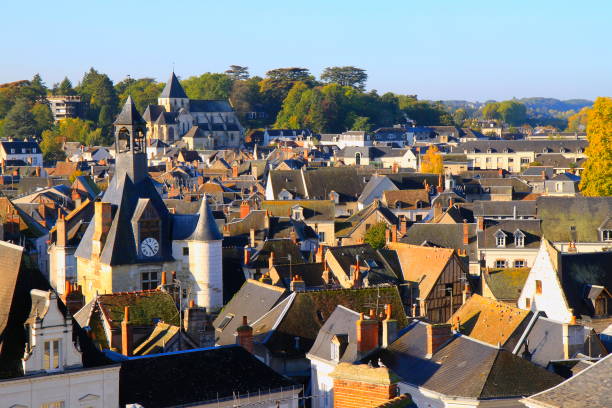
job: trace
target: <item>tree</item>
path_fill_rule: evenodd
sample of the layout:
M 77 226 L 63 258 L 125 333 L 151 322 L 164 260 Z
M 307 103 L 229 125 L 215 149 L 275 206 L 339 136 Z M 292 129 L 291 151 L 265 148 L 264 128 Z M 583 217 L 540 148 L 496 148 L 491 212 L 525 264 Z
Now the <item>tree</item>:
M 443 170 L 443 158 L 438 149 L 436 145 L 431 145 L 428 149 L 426 153 L 422 158 L 421 167 L 421 172 L 425 173 L 442 174 Z
M 526 109 L 525 105 L 519 102 L 512 100 L 506 101 L 500 103 L 498 107 L 498 112 L 504 122 L 514 126 L 518 126 L 526 123 L 527 117 Z
M 587 157 L 581 177 L 580 189 L 583 195 L 588 196 L 612 196 L 612 98 L 606 97 L 598 97 L 588 114 L 587 125 L 587 136 L 589 144 L 585 152 Z
M 368 76 L 365 70 L 351 66 L 346 66 L 342 67 L 330 67 L 326 68 L 321 75 L 321 81 L 328 83 L 336 83 L 340 85 L 353 87 L 362 91 L 364 90 Z
M 307 68 L 301 68 L 294 67 L 290 68 L 280 68 L 271 70 L 266 73 L 266 78 L 259 82 L 260 87 L 259 92 L 262 98 L 262 101 L 271 115 L 275 116 L 280 110 L 284 101 L 294 84 L 299 81 L 304 83 L 310 87 L 314 86 L 316 81 Z
M 483 107 L 482 114 L 485 119 L 493 120 L 494 119 L 501 119 L 501 115 L 499 112 L 499 108 L 500 104 L 497 102 L 491 102 L 489 103 L 488 103 Z
M 384 222 L 378 222 L 372 226 L 365 232 L 363 237 L 363 241 L 368 244 L 375 249 L 379 249 L 383 248 L 386 244 L 386 236 L 387 224 Z
M 77 89 L 78 93 L 83 96 L 84 101 L 89 103 L 88 118 L 96 123 L 100 117 L 100 112 L 105 105 L 107 112 L 103 117 L 105 119 L 109 116 L 114 117 L 118 110 L 119 106 L 119 100 L 112 82 L 108 76 L 100 73 L 92 68 L 86 73 L 85 73 L 81 82 Z
M 225 74 L 229 76 L 232 80 L 245 80 L 249 78 L 249 74 L 248 67 L 244 66 L 234 65 L 230 65 L 229 69 L 225 71 Z
M 262 79 L 258 77 L 254 77 L 246 80 L 235 80 L 233 83 L 230 95 L 230 100 L 235 110 L 241 119 L 242 120 L 249 123 L 252 127 L 260 127 L 268 123 L 265 119 L 260 119 L 247 117 L 247 113 L 261 111 L 263 108 L 261 97 L 259 93 L 259 83 Z
M 369 117 L 357 116 L 355 119 L 351 128 L 352 130 L 356 130 L 369 132 L 371 130 L 372 126 L 369 122 Z
M 140 112 L 144 112 L 144 111 L 148 105 L 157 104 L 157 99 L 163 88 L 164 84 L 162 83 L 157 83 L 153 78 L 142 78 L 138 79 L 128 78 L 114 85 L 118 98 L 119 105 L 117 109 L 121 110 L 121 104 L 131 95 L 137 108 Z
M 280 112 L 278 113 L 276 121 L 274 125 L 275 128 L 281 128 L 298 129 L 304 127 L 305 118 L 307 113 L 304 102 L 301 104 L 304 93 L 308 90 L 308 86 L 304 82 L 296 81 L 283 102 Z M 300 109 L 298 111 L 298 104 Z
M 44 130 L 51 129 L 54 123 L 53 115 L 49 107 L 46 103 L 37 103 L 31 108 L 31 112 L 34 118 L 36 125 L 37 134 L 40 135 Z
M 205 73 L 199 76 L 193 76 L 182 81 L 181 83 L 188 97 L 192 99 L 228 99 L 232 88 L 233 80 L 229 75 L 216 73 Z
M 40 144 L 40 147 L 42 151 L 44 160 L 47 161 L 57 161 L 65 159 L 65 154 L 62 148 L 62 144 L 61 139 L 56 132 L 49 130 L 45 130 L 42 134 L 42 140 Z
M 74 89 L 70 80 L 66 77 L 61 81 L 61 83 L 55 85 L 52 91 L 53 95 L 65 95 L 67 96 L 76 95 L 76 91 Z
M 33 115 L 30 110 L 30 105 L 28 101 L 22 98 L 20 98 L 13 106 L 8 113 L 4 121 L 3 131 L 5 137 L 12 137 L 17 139 L 30 138 L 35 136 L 37 132 L 37 124 Z
M 569 117 L 566 131 L 571 132 L 583 132 L 586 130 L 587 126 L 588 115 L 591 109 L 588 107 L 584 107 L 578 112 L 570 116 Z

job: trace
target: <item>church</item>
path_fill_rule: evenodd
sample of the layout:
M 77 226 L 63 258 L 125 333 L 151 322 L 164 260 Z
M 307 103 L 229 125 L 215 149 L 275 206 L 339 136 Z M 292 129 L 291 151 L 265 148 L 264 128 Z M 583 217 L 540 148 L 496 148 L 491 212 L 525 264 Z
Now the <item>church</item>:
M 201 100 L 189 99 L 175 74 L 173 72 L 158 99 L 158 105 L 148 105 L 143 115 L 148 132 L 148 139 L 158 139 L 169 144 L 187 135 L 194 144 L 189 148 L 200 150 L 222 148 L 239 148 L 243 139 L 243 129 L 231 104 L 225 100 Z
M 147 171 L 146 137 L 147 125 L 129 96 L 114 124 L 116 157 L 115 174 L 101 200 L 94 203 L 94 215 L 75 253 L 77 266 L 78 282 L 88 303 L 98 294 L 156 289 L 163 281 L 162 274 L 170 281 L 171 272 L 176 272 L 176 284 L 180 283 L 182 304 L 186 305 L 193 300 L 197 306 L 204 307 L 210 312 L 218 311 L 223 305 L 222 286 L 222 237 L 206 199 L 202 199 L 198 214 L 171 214 L 156 189 Z

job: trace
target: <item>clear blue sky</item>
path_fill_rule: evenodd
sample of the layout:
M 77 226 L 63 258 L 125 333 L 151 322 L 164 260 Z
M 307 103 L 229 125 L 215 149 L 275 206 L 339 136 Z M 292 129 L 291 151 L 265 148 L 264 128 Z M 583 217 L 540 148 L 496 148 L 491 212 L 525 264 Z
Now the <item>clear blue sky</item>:
M 26 1 L 3 1 L 0 54 L 0 83 L 29 78 L 38 71 L 49 86 L 66 75 L 76 84 L 91 65 L 117 82 L 129 74 L 134 78 L 146 76 L 166 81 L 174 61 L 177 74 L 183 78 L 206 72 L 222 72 L 231 64 L 248 66 L 252 74 L 263 75 L 268 69 L 291 66 L 307 66 L 317 77 L 326 66 L 353 65 L 366 69 L 369 74 L 368 88 L 383 92 L 414 93 L 425 99 L 456 99 L 479 100 L 534 96 L 565 98 L 594 98 L 601 95 L 612 95 L 612 1 L 490 0 L 486 1 L 454 0 L 387 0 L 233 1 L 140 1 L 134 0 Z

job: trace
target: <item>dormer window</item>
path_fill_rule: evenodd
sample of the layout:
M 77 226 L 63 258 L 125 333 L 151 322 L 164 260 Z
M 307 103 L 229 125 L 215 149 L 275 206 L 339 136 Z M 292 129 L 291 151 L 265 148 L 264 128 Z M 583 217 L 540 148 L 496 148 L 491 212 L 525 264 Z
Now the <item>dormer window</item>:
M 503 231 L 499 230 L 495 233 L 496 245 L 498 247 L 505 247 L 506 245 L 506 235 Z
M 292 207 L 292 214 L 291 218 L 297 221 L 302 221 L 304 218 L 303 211 L 303 207 L 299 206 L 294 206 L 296 207 Z
M 330 356 L 332 360 L 338 362 L 340 358 L 340 344 L 339 344 L 335 342 L 331 342 L 331 351 Z
M 491 148 L 488 148 L 487 150 L 487 154 L 488 152 L 489 154 L 493 152 Z
M 514 233 L 514 235 L 515 247 L 519 248 L 523 248 L 524 247 L 524 243 L 525 235 L 522 231 L 518 230 L 517 229 Z
M 605 242 L 612 242 L 612 230 L 602 230 L 602 240 Z
M 47 371 L 53 371 L 60 370 L 60 348 L 60 344 L 61 340 L 57 339 L 58 340 L 53 340 L 45 341 L 44 344 L 43 365 L 43 369 Z
M 549 151 L 550 150 L 546 147 L 544 147 L 542 152 L 544 153 L 548 153 Z

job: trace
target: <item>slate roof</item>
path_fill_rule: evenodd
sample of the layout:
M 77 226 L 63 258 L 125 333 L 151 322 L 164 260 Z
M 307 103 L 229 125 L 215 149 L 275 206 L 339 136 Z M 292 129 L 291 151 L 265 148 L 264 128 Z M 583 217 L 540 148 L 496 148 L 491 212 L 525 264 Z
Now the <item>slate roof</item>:
M 559 169 L 571 169 L 573 164 L 577 168 L 583 167 L 584 163 L 584 158 L 577 161 L 571 158 L 567 158 L 561 154 L 553 153 L 548 154 L 541 154 L 536 156 L 535 160 L 544 166 L 548 166 Z
M 341 350 L 340 362 L 354 362 L 358 356 L 357 352 L 356 323 L 360 316 L 358 313 L 339 304 L 332 313 L 319 331 L 314 343 L 307 356 L 309 358 L 313 357 L 327 361 L 332 361 L 331 350 L 332 339 L 337 335 L 343 335 L 347 336 L 347 344 Z
M 480 248 L 497 248 L 496 241 L 496 234 L 501 230 L 506 236 L 506 243 L 504 248 L 509 249 L 515 249 L 520 248 L 515 241 L 514 231 L 520 230 L 524 235 L 524 248 L 531 249 L 539 249 L 542 236 L 540 224 L 540 220 L 513 220 L 491 220 L 486 223 L 484 231 L 478 231 L 478 244 Z
M 262 342 L 273 355 L 289 356 L 302 356 L 311 349 L 320 329 L 339 304 L 357 312 L 367 312 L 378 304 L 380 313 L 386 303 L 390 303 L 392 307 L 392 317 L 398 321 L 400 328 L 405 326 L 407 321 L 398 288 L 393 286 L 375 288 L 322 290 L 302 292 L 295 292 L 291 295 L 292 300 L 288 301 L 286 312 L 279 317 L 274 329 L 264 336 Z M 257 330 L 257 324 L 253 324 L 253 330 Z M 301 338 L 296 344 L 295 336 Z
M 198 216 L 198 220 L 193 231 L 186 240 L 206 241 L 221 240 L 223 237 L 219 230 L 211 209 L 206 198 L 201 200 L 201 204 Z
M 290 262 L 301 263 L 306 262 L 300 250 L 300 246 L 289 239 L 280 238 L 282 239 L 269 239 L 265 241 L 261 249 L 259 249 L 255 255 L 253 255 L 248 265 L 249 268 L 268 268 L 270 254 L 274 251 L 274 264 L 289 264 L 288 255 L 291 255 L 292 261 Z
M 128 292 L 122 292 L 110 294 L 98 295 L 96 302 L 99 309 L 103 314 L 110 325 L 114 328 L 119 328 L 124 316 L 124 308 L 129 305 L 129 321 L 136 326 L 152 326 L 154 318 L 170 324 L 179 326 L 179 316 L 177 307 L 172 297 L 166 292 L 159 290 L 148 290 L 150 291 Z
M 133 354 L 134 356 L 138 356 L 156 354 L 163 352 L 165 345 L 172 340 L 172 338 L 178 334 L 179 330 L 179 326 L 170 325 L 162 322 L 158 322 L 152 332 L 139 346 L 134 349 Z
M 266 200 L 261 202 L 261 210 L 265 210 L 270 212 L 270 215 L 279 217 L 291 216 L 291 208 L 295 206 L 303 207 L 303 214 L 305 221 L 309 222 L 318 221 L 333 221 L 335 214 L 335 203 L 331 200 Z
M 612 377 L 610 374 L 612 371 L 612 355 L 608 355 L 596 363 L 580 372 L 564 382 L 543 392 L 533 395 L 525 401 L 531 406 L 551 408 L 612 407 Z
M 600 242 L 598 227 L 612 214 L 612 197 L 578 197 L 539 197 L 536 201 L 538 218 L 542 219 L 542 231 L 545 238 L 553 242 Z M 571 227 L 575 227 L 575 232 L 571 232 Z M 584 214 L 590 214 L 586 218 Z
M 194 125 L 183 136 L 183 138 L 195 138 L 193 139 L 200 138 L 206 138 L 207 136 L 204 130 L 198 125 Z
M 407 233 L 399 242 L 415 245 L 423 245 L 436 246 L 444 248 L 461 249 L 467 251 L 468 255 L 471 260 L 477 260 L 476 224 L 468 224 L 468 244 L 464 246 L 463 239 L 463 223 L 455 224 L 441 224 L 415 223 L 408 229 Z
M 306 288 L 311 288 L 322 287 L 326 285 L 325 281 L 323 279 L 323 275 L 324 267 L 323 263 L 298 263 L 300 264 L 282 265 L 276 265 L 274 268 L 280 279 L 277 284 L 287 289 L 290 289 L 291 276 L 299 275 L 301 279 L 305 282 Z
M 423 189 L 416 189 L 412 190 L 396 190 L 384 191 L 381 198 L 381 201 L 390 208 L 413 209 L 430 207 L 429 193 Z
M 125 125 L 136 125 L 145 124 L 144 120 L 138 111 L 135 105 L 131 96 L 128 97 L 121 111 L 115 120 L 113 124 L 118 126 Z
M 387 208 L 374 201 L 369 205 L 358 212 L 346 218 L 337 219 L 335 227 L 336 238 L 349 237 L 356 229 L 360 225 L 365 221 L 373 214 L 377 212 L 384 218 L 385 218 L 390 225 L 397 225 L 398 221 L 396 216 Z
M 28 154 L 41 154 L 42 152 L 37 142 L 31 141 L 24 141 L 16 140 L 14 141 L 1 141 L 0 144 L 5 152 L 10 155 L 12 154 L 10 149 L 15 149 L 16 154 L 22 154 L 22 149 L 27 149 Z
M 176 406 L 190 406 L 205 401 L 217 403 L 217 399 L 229 400 L 238 393 L 242 396 L 263 394 L 281 387 L 287 389 L 296 385 L 292 381 L 277 373 L 240 346 L 233 345 L 222 347 L 190 350 L 143 357 L 135 357 L 122 361 L 119 382 L 119 402 L 122 407 L 128 404 L 137 403 L 148 408 Z
M 342 269 L 348 279 L 354 272 L 357 257 L 359 257 L 361 275 L 366 279 L 369 284 L 390 283 L 399 283 L 403 278 L 400 264 L 396 252 L 383 249 L 377 250 L 366 244 L 361 244 L 357 245 L 349 245 L 334 247 L 328 247 L 327 249 Z M 341 271 L 332 270 L 333 274 Z
M 448 396 L 481 399 L 507 398 L 530 395 L 559 383 L 562 378 L 504 350 L 473 339 L 469 337 L 457 334 L 430 358 L 426 358 L 426 325 L 420 321 L 412 324 L 406 332 L 386 349 L 382 350 L 375 358 L 379 356 L 384 365 L 394 371 L 404 382 Z
M 497 300 L 509 302 L 516 302 L 518 299 L 523 288 L 531 268 L 525 267 L 523 268 L 503 268 L 486 271 L 483 275 L 484 280 L 494 296 Z
M 254 280 L 248 279 L 240 289 L 219 313 L 213 324 L 215 331 L 215 343 L 221 345 L 235 344 L 235 339 L 234 334 L 236 330 L 242 323 L 242 316 L 247 316 L 249 322 L 255 321 L 272 309 L 277 304 L 288 295 L 287 291 L 277 286 L 269 285 Z
M 572 254 L 561 254 L 561 269 L 560 278 L 563 290 L 569 307 L 573 309 L 575 315 L 581 315 L 594 316 L 594 305 L 591 299 L 588 298 L 589 291 L 593 285 L 601 286 L 612 293 L 612 252 L 607 251 L 605 252 L 582 253 Z
M 483 297 L 477 294 L 473 294 L 453 315 L 448 323 L 456 324 L 459 321 L 461 333 L 494 346 L 500 345 L 505 346 L 508 342 L 515 343 L 524 330 L 531 316 L 531 312 L 528 310 L 519 309 L 497 301 Z
M 142 116 L 145 121 L 148 122 L 155 122 L 160 115 L 161 114 L 165 111 L 165 107 L 161 105 L 155 105 L 149 104 L 146 108 Z
M 190 112 L 234 112 L 232 107 L 227 100 L 197 100 L 191 99 L 190 101 L 189 108 Z
M 535 201 L 484 201 L 476 200 L 473 204 L 473 211 L 475 217 L 481 216 L 487 218 L 493 218 L 502 217 L 504 218 L 513 217 L 516 211 L 517 218 L 527 217 L 532 218 L 536 218 L 536 212 L 537 210 Z
M 170 77 L 166 84 L 159 97 L 162 98 L 188 98 L 176 75 L 175 75 L 173 71 Z

